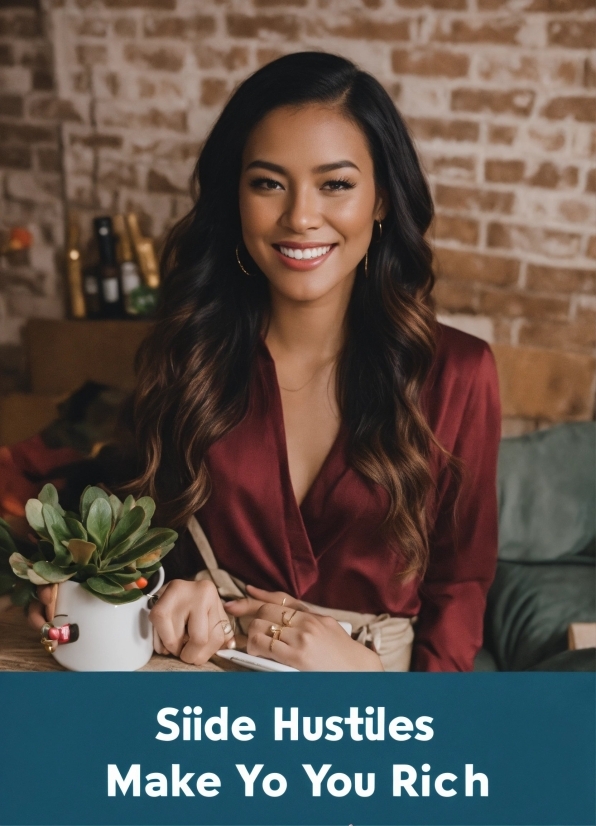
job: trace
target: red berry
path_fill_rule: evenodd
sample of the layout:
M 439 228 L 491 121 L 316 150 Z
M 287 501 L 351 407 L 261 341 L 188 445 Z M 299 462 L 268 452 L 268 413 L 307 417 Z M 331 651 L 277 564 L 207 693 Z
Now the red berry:
M 148 580 L 144 577 L 140 577 L 137 581 L 136 579 L 136 584 L 138 588 L 142 589 L 146 587 L 148 583 Z

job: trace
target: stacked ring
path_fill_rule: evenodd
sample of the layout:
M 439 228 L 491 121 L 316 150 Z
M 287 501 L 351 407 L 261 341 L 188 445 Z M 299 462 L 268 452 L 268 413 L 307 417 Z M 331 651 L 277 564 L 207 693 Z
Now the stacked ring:
M 286 621 L 285 617 L 287 612 L 286 611 L 282 611 L 282 615 L 281 619 L 282 627 L 287 627 L 291 626 L 292 620 L 295 615 L 297 612 L 297 610 L 294 610 L 288 620 Z

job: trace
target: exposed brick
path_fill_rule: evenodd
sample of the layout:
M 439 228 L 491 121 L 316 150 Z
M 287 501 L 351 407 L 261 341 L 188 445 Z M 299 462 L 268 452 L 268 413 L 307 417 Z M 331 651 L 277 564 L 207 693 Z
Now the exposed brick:
M 309 0 L 253 0 L 253 5 L 257 8 L 266 8 L 274 6 L 305 7 Z
M 412 9 L 427 7 L 438 10 L 462 11 L 467 9 L 467 0 L 395 0 L 396 4 L 397 5 L 403 8 Z
M 459 54 L 443 50 L 424 50 L 415 52 L 403 49 L 392 51 L 392 67 L 394 72 L 398 74 L 410 74 L 426 76 L 462 77 L 467 75 L 469 67 L 469 57 L 464 54 Z
M 115 34 L 121 37 L 133 37 L 136 35 L 137 25 L 135 20 L 130 18 L 119 18 L 114 21 L 113 28 Z
M 107 48 L 102 44 L 86 44 L 76 46 L 76 54 L 78 63 L 83 66 L 93 66 L 99 64 L 105 64 L 107 61 Z
M 5 94 L 0 94 L 0 115 L 12 117 L 22 117 L 23 113 L 23 99 L 21 95 Z
M 126 9 L 138 8 L 145 9 L 152 9 L 162 11 L 170 11 L 175 9 L 177 0 L 103 0 L 104 5 L 109 8 Z
M 184 53 L 181 49 L 174 47 L 152 47 L 142 46 L 135 43 L 126 43 L 124 50 L 124 56 L 127 61 L 131 63 L 160 71 L 177 72 L 181 69 L 184 63 Z
M 585 188 L 586 192 L 596 192 L 596 168 L 592 168 L 588 173 L 586 180 Z
M 37 91 L 48 91 L 54 89 L 54 80 L 52 72 L 45 69 L 35 69 L 32 73 L 32 88 Z
M 577 60 L 546 58 L 540 58 L 532 56 L 517 55 L 508 51 L 506 54 L 481 56 L 478 68 L 478 74 L 482 79 L 495 83 L 503 83 L 508 85 L 520 81 L 542 83 L 552 80 L 569 84 L 574 84 L 582 71 L 581 63 Z
M 512 211 L 515 197 L 514 193 L 474 188 L 455 187 L 438 184 L 435 193 L 435 201 L 437 205 L 450 209 L 459 210 L 477 210 L 509 214 Z
M 4 37 L 21 38 L 34 38 L 42 36 L 41 20 L 40 16 L 32 9 L 32 13 L 4 11 L 0 16 L 0 36 Z
M 533 90 L 527 89 L 512 90 L 504 92 L 486 89 L 466 89 L 462 88 L 453 90 L 451 97 L 451 109 L 457 111 L 482 112 L 486 111 L 498 114 L 506 113 L 521 116 L 527 116 L 531 113 L 535 100 L 536 94 Z
M 543 162 L 538 168 L 535 173 L 528 178 L 527 182 L 531 185 L 546 188 L 569 187 L 576 186 L 578 181 L 578 171 L 577 167 L 568 166 L 564 168 L 558 167 L 551 162 Z
M 596 41 L 596 21 L 592 20 L 568 20 L 558 21 L 550 21 L 547 28 L 549 44 L 571 48 L 575 48 L 588 49 L 593 48 Z
M 588 88 L 596 87 L 596 61 L 589 58 L 589 57 L 584 60 L 583 67 L 583 74 L 582 81 L 584 86 Z
M 15 64 L 13 49 L 11 45 L 7 43 L 0 43 L 0 65 L 5 66 L 10 66 Z
M 168 178 L 164 175 L 152 169 L 149 172 L 147 180 L 147 188 L 149 192 L 167 194 L 187 194 L 188 189 L 184 190 L 177 186 Z
M 51 142 L 56 139 L 56 134 L 54 130 L 44 127 L 23 123 L 11 123 L 5 122 L 0 124 L 0 142 L 12 142 L 12 141 L 25 143 L 44 142 Z
M 480 311 L 492 315 L 502 315 L 515 318 L 521 317 L 526 318 L 543 318 L 567 320 L 569 312 L 569 300 L 564 298 L 546 297 L 507 291 L 485 291 L 480 297 Z
M 146 37 L 183 38 L 192 38 L 209 35 L 215 32 L 216 25 L 215 20 L 211 15 L 198 15 L 191 17 L 147 17 L 144 22 L 144 33 Z
M 38 166 L 41 172 L 60 172 L 62 169 L 61 158 L 59 150 L 57 147 L 51 147 L 38 149 L 36 153 L 38 161 Z
M 456 240 L 463 244 L 472 245 L 476 245 L 479 237 L 479 226 L 476 221 L 458 216 L 451 216 L 440 213 L 436 215 L 434 223 L 434 235 L 436 239 L 447 240 Z
M 586 256 L 593 259 L 596 259 L 596 236 L 591 236 L 588 240 L 586 251 Z
M 122 137 L 117 135 L 110 135 L 93 133 L 88 135 L 71 135 L 70 138 L 71 145 L 81 144 L 90 148 L 103 148 L 120 149 L 122 146 Z
M 71 101 L 59 99 L 52 96 L 29 101 L 28 112 L 31 117 L 41 119 L 81 122 L 82 118 Z
M 591 123 L 596 122 L 596 98 L 593 96 L 578 96 L 574 97 L 558 97 L 554 98 L 542 109 L 540 114 L 549 119 L 557 120 L 570 117 L 580 122 L 587 122 Z
M 477 23 L 472 23 L 465 20 L 457 19 L 451 21 L 450 26 L 446 29 L 440 25 L 436 28 L 433 37 L 438 40 L 460 43 L 475 43 L 516 44 L 517 36 L 522 26 L 521 22 L 514 22 L 509 18 Z
M 256 53 L 256 58 L 258 67 L 265 65 L 284 55 L 286 52 L 273 48 L 259 48 Z
M 392 42 L 410 40 L 410 21 L 407 19 L 395 21 L 378 21 L 354 14 L 349 22 L 332 25 L 327 25 L 323 20 L 307 21 L 308 32 L 311 36 L 322 37 L 326 35 L 367 40 L 376 40 Z
M 227 14 L 226 19 L 227 31 L 232 36 L 236 37 L 255 38 L 260 37 L 263 32 L 271 32 L 282 35 L 288 39 L 295 40 L 298 36 L 300 25 L 296 17 L 288 15 L 272 15 L 260 14 L 252 16 L 241 14 Z
M 437 139 L 451 141 L 477 141 L 479 136 L 479 124 L 473 121 L 453 120 L 447 120 L 435 118 L 423 118 L 409 117 L 407 121 L 416 138 L 420 140 L 433 140 Z
M 429 156 L 431 157 L 425 157 L 425 165 L 428 171 L 432 174 L 463 180 L 473 180 L 475 176 L 476 162 L 474 157 Z
M 509 145 L 513 144 L 517 134 L 517 128 L 515 127 L 489 124 L 488 131 L 488 138 L 489 142 L 497 144 Z
M 528 135 L 530 139 L 538 144 L 542 150 L 554 152 L 560 150 L 565 144 L 566 137 L 564 130 L 545 130 L 536 126 L 528 130 Z
M 0 150 L 0 167 L 4 168 L 21 169 L 29 169 L 31 166 L 31 151 L 29 146 L 3 145 Z
M 532 264 L 527 264 L 526 285 L 528 289 L 543 292 L 562 293 L 575 293 L 579 292 L 588 293 L 596 292 L 596 269 L 558 268 Z
M 456 281 L 477 281 L 504 287 L 516 284 L 519 276 L 520 265 L 518 261 L 514 259 L 438 247 L 435 250 L 440 274 Z
M 569 199 L 559 203 L 558 211 L 563 220 L 572 223 L 587 223 L 593 214 L 593 210 L 585 203 L 579 200 Z
M 516 160 L 508 160 L 494 159 L 485 161 L 484 170 L 484 176 L 486 181 L 503 183 L 514 183 L 519 182 L 523 179 L 525 171 L 525 162 Z
M 588 321 L 577 321 L 562 323 L 551 321 L 525 321 L 521 327 L 519 333 L 519 342 L 523 345 L 529 345 L 564 350 L 583 352 L 591 352 L 596 345 L 596 324 Z
M 201 89 L 201 104 L 208 106 L 219 105 L 228 97 L 228 85 L 225 79 L 213 78 L 206 78 L 202 80 Z
M 93 17 L 87 17 L 79 20 L 77 27 L 77 34 L 84 36 L 99 37 L 106 37 L 108 30 L 108 25 L 107 20 Z
M 578 234 L 536 227 L 493 222 L 488 225 L 487 238 L 487 244 L 489 248 L 499 248 L 519 250 L 557 258 L 573 258 L 579 253 L 581 238 Z
M 433 292 L 434 297 L 437 304 L 437 309 L 455 313 L 475 313 L 478 304 L 477 295 L 473 288 L 469 285 L 447 280 L 443 278 L 439 278 L 435 284 Z
M 589 10 L 594 8 L 593 0 L 531 0 L 524 10 L 532 12 L 563 13 L 569 13 Z
M 198 66 L 205 69 L 220 68 L 225 68 L 231 71 L 247 66 L 249 61 L 249 53 L 247 48 L 243 46 L 237 46 L 227 49 L 219 50 L 204 44 L 198 44 L 194 50 Z M 259 63 L 264 62 L 259 59 Z

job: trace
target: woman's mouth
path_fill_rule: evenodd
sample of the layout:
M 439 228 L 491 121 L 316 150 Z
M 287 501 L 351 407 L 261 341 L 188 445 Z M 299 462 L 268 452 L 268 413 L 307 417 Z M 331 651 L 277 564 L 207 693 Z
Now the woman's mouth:
M 328 258 L 336 244 L 325 245 L 309 247 L 291 247 L 280 244 L 274 244 L 273 247 L 281 261 L 291 269 L 305 270 L 313 268 L 317 266 Z

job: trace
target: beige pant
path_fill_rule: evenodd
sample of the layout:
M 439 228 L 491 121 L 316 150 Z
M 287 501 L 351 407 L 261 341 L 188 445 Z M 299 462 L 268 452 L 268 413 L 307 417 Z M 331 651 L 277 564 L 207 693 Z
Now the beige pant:
M 386 671 L 409 671 L 412 646 L 414 636 L 412 619 L 391 617 L 387 614 L 376 615 L 316 606 L 303 601 L 304 605 L 314 613 L 330 616 L 340 622 L 349 622 L 352 626 L 352 638 L 364 644 L 369 643 L 379 656 Z M 205 534 L 195 517 L 191 517 L 188 523 L 189 531 L 206 566 L 206 570 L 202 570 L 196 575 L 196 579 L 211 579 L 215 584 L 222 599 L 237 599 L 247 596 L 245 584 L 218 567 L 213 551 Z

